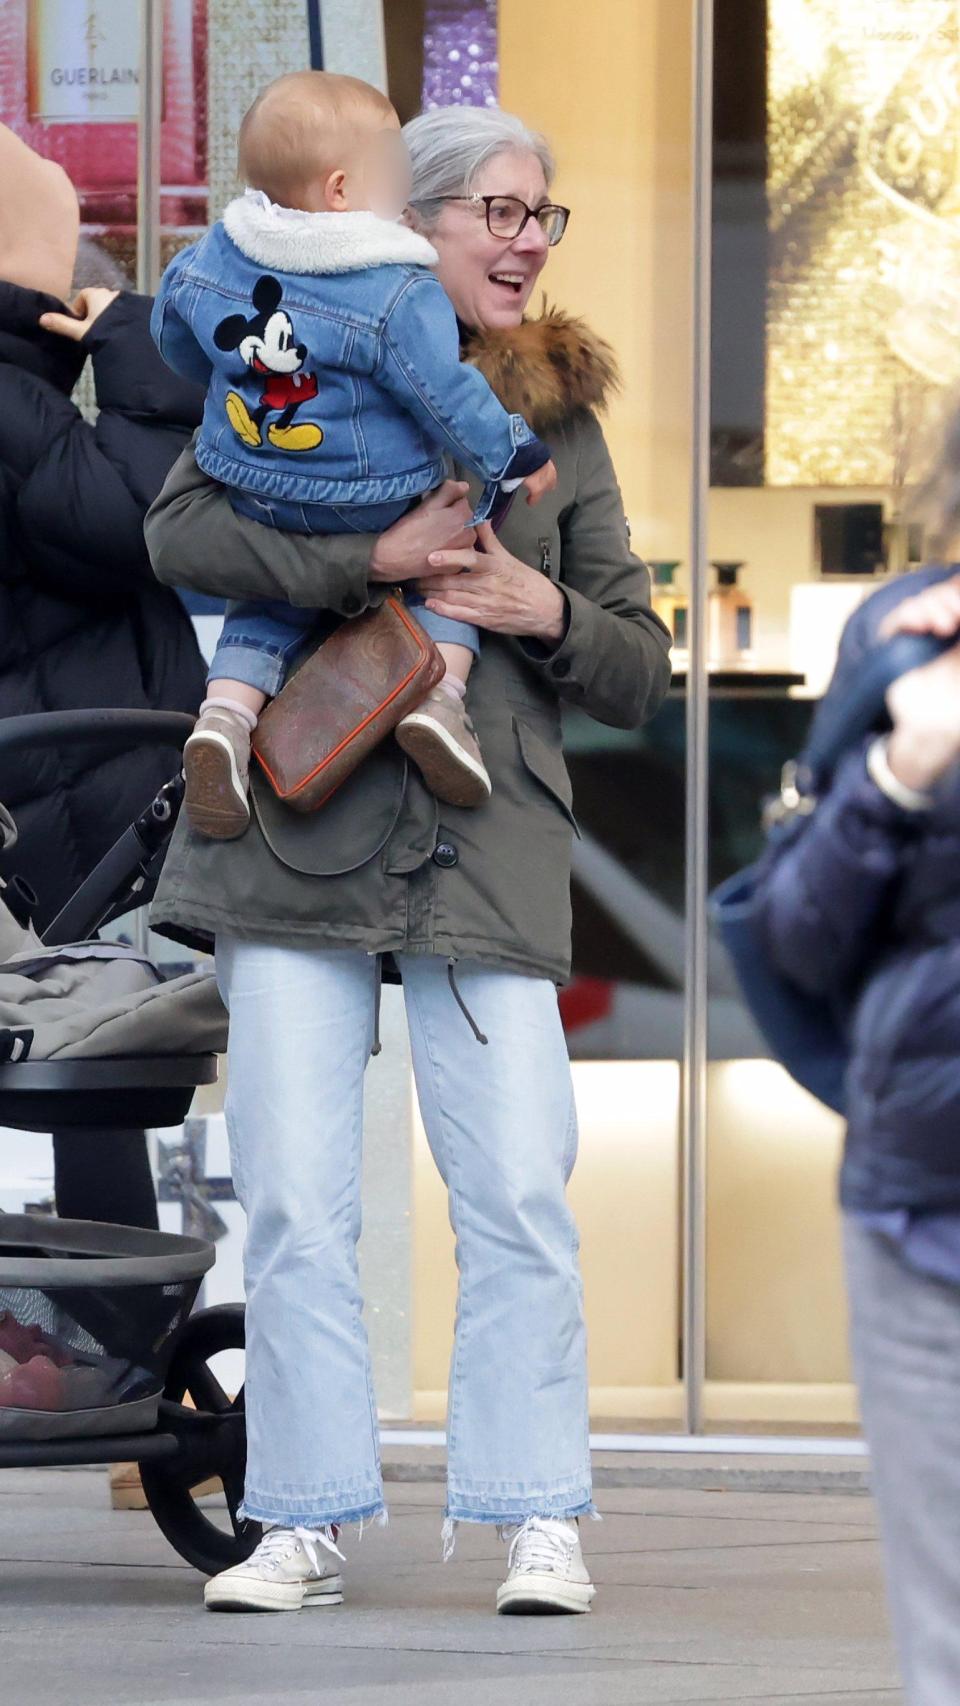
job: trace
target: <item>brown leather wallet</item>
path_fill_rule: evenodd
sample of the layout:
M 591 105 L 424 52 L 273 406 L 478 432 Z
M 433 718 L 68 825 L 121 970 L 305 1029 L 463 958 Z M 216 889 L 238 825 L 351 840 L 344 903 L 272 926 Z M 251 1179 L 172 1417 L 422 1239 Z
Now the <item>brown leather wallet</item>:
M 395 593 L 357 618 L 347 620 L 312 653 L 261 715 L 252 740 L 252 750 L 278 798 L 298 812 L 308 813 L 320 807 L 403 717 L 418 706 L 444 675 L 444 662 L 435 644 L 407 611 L 401 595 Z

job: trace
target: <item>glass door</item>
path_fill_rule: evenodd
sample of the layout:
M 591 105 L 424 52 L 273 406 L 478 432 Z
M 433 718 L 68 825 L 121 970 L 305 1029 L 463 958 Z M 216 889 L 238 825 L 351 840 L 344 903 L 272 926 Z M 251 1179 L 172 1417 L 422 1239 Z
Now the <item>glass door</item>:
M 681 1094 L 685 977 L 685 655 L 680 651 L 674 688 L 655 722 L 638 732 L 611 729 L 571 712 L 565 723 L 566 753 L 582 835 L 574 850 L 574 976 L 560 1000 L 573 1064 L 582 1136 L 570 1194 L 580 1225 L 591 1360 L 591 1411 L 599 1433 L 677 1429 L 681 1423 Z M 556 196 L 573 209 L 568 234 L 549 260 L 542 282 L 549 304 L 576 316 L 613 347 L 624 385 L 603 419 L 635 552 L 657 566 L 657 602 L 683 642 L 691 478 L 691 91 L 692 9 L 669 0 L 609 0 L 588 9 L 580 0 L 555 0 L 547 27 L 532 28 L 528 0 L 500 0 L 497 16 L 499 102 L 548 136 L 557 155 Z M 414 1235 L 414 1397 L 417 1414 L 438 1422 L 443 1413 L 456 1284 L 445 1199 L 421 1134 L 415 1150 Z M 467 65 L 482 7 L 461 7 L 463 30 L 455 33 L 450 5 L 426 7 L 434 17 L 428 71 L 435 62 L 441 13 L 446 66 Z M 452 98 L 473 99 L 474 72 L 466 69 Z M 451 99 L 449 78 L 426 92 L 434 102 Z M 565 98 L 573 77 L 578 97 Z
M 829 680 L 844 619 L 881 582 L 923 559 L 924 536 L 910 518 L 910 492 L 921 473 L 923 439 L 958 371 L 956 234 L 957 6 L 923 0 L 715 0 L 711 457 L 708 521 L 709 858 L 712 883 L 749 861 L 760 848 L 759 802 L 777 789 L 780 767 L 802 747 L 811 713 Z M 706 1273 L 705 1426 L 837 1433 L 856 1428 L 856 1407 L 848 1364 L 835 1183 L 843 1125 L 764 1056 L 718 953 L 711 956 L 706 1144 Z

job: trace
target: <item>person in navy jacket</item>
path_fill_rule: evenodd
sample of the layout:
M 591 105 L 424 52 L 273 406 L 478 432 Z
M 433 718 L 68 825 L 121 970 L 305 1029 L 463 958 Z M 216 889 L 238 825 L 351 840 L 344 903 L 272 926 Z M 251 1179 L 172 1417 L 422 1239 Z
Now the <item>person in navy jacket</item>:
M 840 1180 L 854 1356 L 880 1517 L 895 1633 L 909 1706 L 940 1706 L 960 1698 L 960 1114 L 960 569 L 956 565 L 928 567 L 882 587 L 852 616 L 844 633 L 829 697 L 842 700 L 868 648 L 900 631 L 958 638 L 936 661 L 901 677 L 887 693 L 890 732 L 875 734 L 851 751 L 803 831 L 772 857 L 761 904 L 769 951 L 780 972 L 800 988 L 831 1005 L 850 1042 L 847 1133 Z

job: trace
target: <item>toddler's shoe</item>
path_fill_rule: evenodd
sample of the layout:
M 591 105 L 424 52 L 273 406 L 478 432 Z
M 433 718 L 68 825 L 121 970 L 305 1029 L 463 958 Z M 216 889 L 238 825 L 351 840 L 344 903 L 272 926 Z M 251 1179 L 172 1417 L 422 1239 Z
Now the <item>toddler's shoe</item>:
M 442 801 L 455 807 L 470 808 L 482 805 L 491 795 L 492 787 L 472 725 L 463 703 L 439 686 L 434 688 L 420 706 L 401 720 L 395 732 L 398 743 L 418 767 L 428 788 Z
M 343 1602 L 342 1577 L 337 1563 L 343 1556 L 324 1530 L 270 1526 L 254 1552 L 246 1561 L 222 1572 L 207 1582 L 204 1591 L 204 1604 L 209 1611 L 277 1612 L 297 1611 L 309 1605 L 335 1605 Z
M 212 707 L 202 712 L 184 748 L 184 773 L 186 784 L 184 807 L 192 828 L 205 837 L 226 840 L 239 838 L 249 826 L 248 786 L 250 753 L 250 733 L 242 718 L 227 708 Z

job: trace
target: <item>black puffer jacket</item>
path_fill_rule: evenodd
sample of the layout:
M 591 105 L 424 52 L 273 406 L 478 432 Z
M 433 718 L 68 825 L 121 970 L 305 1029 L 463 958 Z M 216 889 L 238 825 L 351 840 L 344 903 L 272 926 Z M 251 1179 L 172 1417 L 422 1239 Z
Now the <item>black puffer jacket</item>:
M 204 668 L 189 619 L 176 595 L 155 582 L 143 543 L 142 518 L 201 416 L 202 394 L 166 369 L 149 335 L 150 299 L 125 292 L 100 316 L 80 345 L 38 329 L 39 314 L 63 305 L 45 295 L 0 281 L 0 718 L 38 711 L 102 706 L 196 710 L 203 693 Z M 0 755 L 0 799 L 14 813 L 22 839 L 0 864 L 0 873 L 21 872 L 40 894 L 39 924 L 46 922 L 179 763 L 175 749 L 143 749 L 80 765 L 51 751 L 14 762 Z M 69 397 L 86 356 L 92 358 L 100 414 L 95 426 L 85 422 Z

